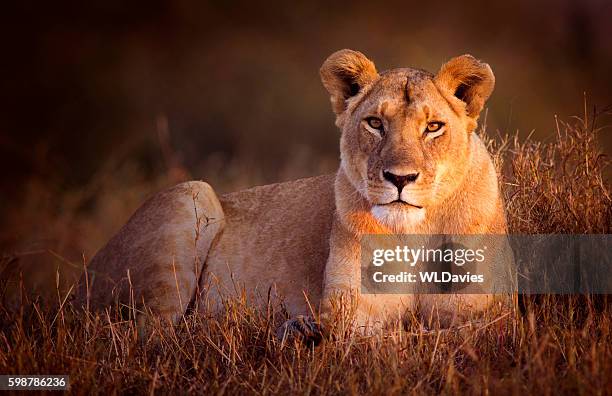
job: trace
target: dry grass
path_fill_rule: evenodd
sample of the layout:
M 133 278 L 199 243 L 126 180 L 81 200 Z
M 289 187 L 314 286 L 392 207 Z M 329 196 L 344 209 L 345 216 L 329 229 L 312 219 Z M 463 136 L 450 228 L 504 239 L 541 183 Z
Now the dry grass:
M 78 313 L 66 300 L 67 292 L 57 279 L 56 308 L 46 308 L 44 302 L 23 294 L 17 311 L 0 307 L 0 373 L 43 374 L 70 374 L 73 393 L 185 393 L 190 392 L 256 394 L 276 393 L 399 394 L 409 393 L 544 394 L 610 394 L 612 387 L 611 311 L 606 297 L 572 296 L 545 296 L 536 301 L 526 301 L 524 313 L 493 312 L 483 321 L 456 329 L 424 331 L 416 319 L 384 336 L 368 338 L 342 334 L 314 349 L 292 345 L 282 345 L 274 338 L 274 329 L 287 316 L 276 308 L 256 310 L 243 299 L 227 300 L 225 313 L 218 316 L 188 314 L 176 328 L 157 325 L 154 331 L 160 342 L 141 344 L 133 321 L 119 319 L 108 313 Z M 612 225 L 611 187 L 604 179 L 607 163 L 598 151 L 596 119 L 586 116 L 571 124 L 559 123 L 556 135 L 546 144 L 509 138 L 489 142 L 503 176 L 510 227 L 513 233 L 610 233 Z M 0 267 L 6 269 L 16 258 L 6 257 Z

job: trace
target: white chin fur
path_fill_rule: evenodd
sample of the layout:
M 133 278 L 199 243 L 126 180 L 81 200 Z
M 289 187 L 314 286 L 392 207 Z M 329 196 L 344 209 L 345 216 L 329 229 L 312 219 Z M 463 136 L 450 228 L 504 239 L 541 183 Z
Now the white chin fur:
M 390 228 L 398 233 L 410 233 L 414 227 L 421 223 L 425 218 L 426 210 L 423 208 L 404 208 L 386 205 L 376 205 L 372 207 L 371 211 L 374 217 L 382 224 Z

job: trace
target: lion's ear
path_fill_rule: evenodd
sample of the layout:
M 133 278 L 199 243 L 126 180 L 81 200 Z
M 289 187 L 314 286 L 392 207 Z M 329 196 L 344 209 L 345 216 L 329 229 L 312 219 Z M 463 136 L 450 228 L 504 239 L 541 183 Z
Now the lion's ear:
M 466 103 L 466 109 L 467 115 L 473 118 L 477 118 L 483 107 L 486 101 L 492 93 L 495 83 L 495 78 L 489 65 L 478 60 L 470 55 L 464 55 L 453 58 L 443 65 L 434 80 L 438 86 L 449 91 L 455 96 Z
M 323 84 L 331 96 L 332 108 L 335 113 L 339 115 L 346 109 L 346 100 L 353 96 L 357 95 L 363 88 L 377 78 L 378 76 L 374 63 L 370 61 L 367 57 L 360 52 L 346 49 L 335 52 L 329 56 L 320 69 L 320 75 Z

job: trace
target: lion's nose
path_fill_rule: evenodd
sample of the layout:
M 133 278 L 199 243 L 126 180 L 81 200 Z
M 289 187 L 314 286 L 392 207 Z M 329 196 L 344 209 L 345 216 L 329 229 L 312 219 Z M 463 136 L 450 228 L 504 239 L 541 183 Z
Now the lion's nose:
M 388 171 L 383 171 L 383 177 L 392 183 L 397 187 L 400 194 L 403 188 L 403 187 L 410 183 L 414 182 L 419 178 L 419 173 L 411 173 L 403 175 L 397 175 L 392 173 Z

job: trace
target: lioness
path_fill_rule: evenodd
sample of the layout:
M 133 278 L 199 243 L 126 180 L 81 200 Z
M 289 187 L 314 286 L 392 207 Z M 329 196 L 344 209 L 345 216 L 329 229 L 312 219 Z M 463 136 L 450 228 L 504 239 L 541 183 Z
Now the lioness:
M 245 291 L 249 296 L 266 295 L 270 289 L 282 297 L 289 313 L 297 318 L 285 324 L 283 331 L 305 332 L 311 311 L 305 293 L 324 321 L 330 309 L 330 299 L 337 293 L 349 293 L 358 298 L 355 327 L 369 329 L 388 318 L 416 308 L 425 313 L 435 308 L 451 319 L 465 311 L 480 310 L 491 304 L 489 295 L 428 296 L 360 294 L 360 240 L 363 234 L 506 234 L 506 222 L 496 174 L 490 155 L 475 132 L 478 117 L 494 86 L 494 76 L 489 66 L 468 55 L 459 56 L 444 64 L 436 75 L 418 69 L 402 68 L 378 73 L 373 63 L 360 52 L 346 49 L 333 53 L 320 68 L 321 81 L 329 93 L 337 125 L 342 132 L 340 142 L 341 159 L 338 171 L 334 174 L 263 186 L 219 196 L 207 183 L 200 181 L 187 182 L 164 191 L 149 199 L 90 262 L 86 279 L 81 283 L 80 297 L 92 307 L 145 302 L 152 312 L 176 322 L 198 294 L 206 294 L 207 301 L 220 308 L 222 295 Z

